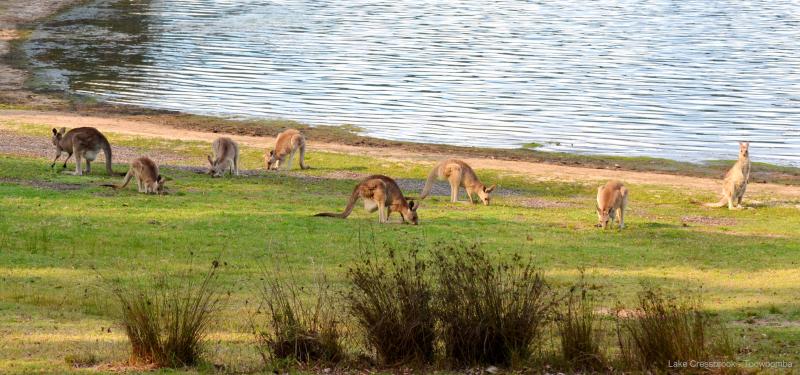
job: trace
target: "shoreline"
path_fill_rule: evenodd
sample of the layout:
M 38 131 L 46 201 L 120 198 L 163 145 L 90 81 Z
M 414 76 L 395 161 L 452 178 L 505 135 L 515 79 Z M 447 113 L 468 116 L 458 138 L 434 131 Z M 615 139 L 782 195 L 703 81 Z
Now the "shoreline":
M 170 126 L 169 121 L 176 121 L 173 117 L 151 116 L 102 116 L 54 111 L 28 110 L 0 110 L 0 132 L 4 129 L 15 132 L 15 127 L 31 124 L 41 127 L 65 127 L 92 126 L 105 133 L 153 139 L 191 141 L 210 143 L 224 133 L 242 146 L 264 150 L 274 145 L 274 137 L 246 134 L 229 134 L 225 132 Z M 457 156 L 478 170 L 492 170 L 508 175 L 516 175 L 543 182 L 554 181 L 592 183 L 613 179 L 621 180 L 627 183 L 675 187 L 695 192 L 718 193 L 722 183 L 722 179 L 640 171 L 633 171 L 614 168 L 592 168 L 581 165 L 564 165 L 490 157 L 479 155 L 459 154 Z M 346 155 L 363 156 L 394 162 L 413 164 L 434 164 L 440 160 L 455 155 L 448 152 L 409 150 L 402 147 L 387 146 L 381 147 L 327 141 L 308 137 L 308 152 L 327 152 Z M 748 188 L 751 200 L 756 197 L 763 199 L 769 196 L 793 202 L 800 199 L 800 186 L 771 183 L 751 184 Z M 44 138 L 49 133 L 46 128 L 41 131 Z M 11 150 L 4 153 L 14 155 L 18 153 Z
M 26 84 L 31 75 L 24 68 L 28 65 L 19 49 L 29 31 L 22 25 L 32 25 L 73 6 L 78 6 L 86 0 L 62 0 L 23 2 L 19 0 L 12 0 L 6 7 L 25 9 L 14 16 L 7 14 L 0 17 L 0 97 L 0 113 L 18 110 L 56 111 L 63 115 L 92 116 L 114 121 L 118 119 L 154 123 L 174 129 L 235 135 L 272 138 L 287 127 L 297 128 L 313 141 L 329 144 L 338 144 L 342 150 L 348 147 L 362 148 L 355 152 L 364 152 L 363 148 L 371 148 L 385 152 L 402 150 L 410 154 L 435 155 L 463 158 L 482 158 L 515 162 L 526 162 L 555 166 L 652 173 L 656 174 L 721 179 L 734 160 L 710 161 L 702 164 L 650 157 L 628 157 L 547 152 L 528 148 L 506 149 L 471 147 L 389 140 L 359 135 L 349 126 L 311 126 L 296 121 L 283 119 L 241 120 L 189 114 L 178 112 L 96 102 L 69 93 L 40 92 L 29 89 Z M 761 163 L 754 163 L 752 183 L 774 183 L 788 185 L 800 185 L 800 168 Z

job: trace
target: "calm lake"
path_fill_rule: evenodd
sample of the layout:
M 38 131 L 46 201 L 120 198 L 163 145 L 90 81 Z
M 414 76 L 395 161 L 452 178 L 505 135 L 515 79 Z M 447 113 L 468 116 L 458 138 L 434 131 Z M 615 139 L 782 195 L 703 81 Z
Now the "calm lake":
M 35 31 L 25 49 L 34 62 L 40 83 L 114 102 L 202 114 L 293 119 L 319 125 L 355 124 L 366 134 L 388 139 L 509 148 L 532 142 L 542 144 L 543 150 L 634 156 L 652 156 L 693 161 L 736 158 L 738 140 L 751 140 L 753 160 L 800 167 L 800 3 L 793 1 L 694 0 L 608 1 L 487 1 L 243 0 L 129 0 L 125 1 L 95 1 L 50 20 Z

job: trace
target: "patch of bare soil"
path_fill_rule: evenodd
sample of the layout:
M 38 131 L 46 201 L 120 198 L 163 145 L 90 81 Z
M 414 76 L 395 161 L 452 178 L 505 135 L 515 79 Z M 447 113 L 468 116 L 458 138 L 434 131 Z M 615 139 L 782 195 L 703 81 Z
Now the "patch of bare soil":
M 371 175 L 369 174 L 343 170 L 334 171 L 323 174 L 322 177 L 329 179 L 342 180 L 361 180 Z
M 698 216 L 683 216 L 680 221 L 684 224 L 698 224 L 716 226 L 733 226 L 737 224 L 737 222 L 734 218 L 720 217 Z
M 46 189 L 53 190 L 63 191 L 78 190 L 88 186 L 84 184 L 59 183 L 46 181 L 36 180 L 26 180 L 10 178 L 4 178 L 0 177 L 0 183 L 7 183 L 19 185 L 23 185 Z
M 548 200 L 534 197 L 532 197 L 517 200 L 517 203 L 524 207 L 537 209 L 558 208 L 569 208 L 576 207 L 579 205 L 576 202 Z
M 735 324 L 739 325 L 752 326 L 764 327 L 787 328 L 793 328 L 800 327 L 800 321 L 792 321 L 783 319 L 779 319 L 775 317 L 760 318 L 754 317 L 750 317 L 743 320 L 736 321 Z
M 612 179 L 617 179 L 628 183 L 670 186 L 694 192 L 718 192 L 721 188 L 721 179 L 714 179 L 625 170 L 600 169 L 523 161 L 486 158 L 465 157 L 455 154 L 444 154 L 435 151 L 427 152 L 396 147 L 377 148 L 330 143 L 315 142 L 310 140 L 307 147 L 312 151 L 325 151 L 356 155 L 364 155 L 394 161 L 410 161 L 434 163 L 446 157 L 459 157 L 471 165 L 480 173 L 480 169 L 490 169 L 539 180 L 595 183 Z M 126 119 L 112 116 L 84 116 L 62 112 L 32 111 L 10 111 L 0 111 L 0 129 L 4 121 L 44 124 L 54 127 L 65 126 L 69 128 L 81 126 L 92 126 L 104 131 L 144 137 L 211 142 L 221 135 L 215 133 L 175 128 L 152 122 Z M 765 195 L 773 199 L 800 200 L 800 186 L 793 186 L 765 183 L 748 185 L 748 194 Z M 242 145 L 264 149 L 273 145 L 274 138 L 236 135 L 227 135 Z M 449 189 L 445 195 L 449 195 Z
M 0 126 L 0 154 L 19 155 L 21 156 L 52 159 L 55 155 L 55 149 L 50 139 L 45 137 L 23 135 L 10 131 L 5 130 Z M 126 163 L 138 157 L 145 155 L 151 158 L 159 164 L 169 163 L 185 165 L 196 162 L 176 153 L 172 153 L 161 150 L 148 150 L 144 151 L 136 148 L 116 146 L 113 146 L 113 161 L 116 163 Z M 93 170 L 104 163 L 105 159 L 104 153 L 100 153 L 93 164 Z M 56 166 L 60 168 L 60 165 L 67 156 L 63 154 Z M 74 169 L 74 158 L 69 161 L 68 169 Z

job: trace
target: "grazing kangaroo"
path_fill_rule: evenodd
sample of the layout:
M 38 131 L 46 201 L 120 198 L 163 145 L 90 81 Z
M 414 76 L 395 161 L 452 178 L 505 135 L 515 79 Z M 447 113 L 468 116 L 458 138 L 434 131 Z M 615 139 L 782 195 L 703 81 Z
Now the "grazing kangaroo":
M 133 177 L 137 178 L 138 190 L 140 193 L 153 194 L 164 194 L 166 178 L 159 174 L 159 169 L 155 162 L 147 157 L 141 157 L 133 160 L 130 164 L 130 167 L 121 185 L 107 184 L 101 186 L 108 186 L 118 190 L 126 187 Z
M 305 147 L 306 145 L 304 136 L 297 129 L 288 129 L 277 135 L 275 149 L 268 152 L 265 156 L 265 165 L 267 170 L 273 169 L 277 170 L 281 167 L 290 168 L 296 152 L 299 150 L 299 163 L 301 169 L 308 169 L 304 162 Z
M 381 175 L 373 175 L 364 179 L 356 185 L 345 209 L 341 214 L 337 213 L 320 213 L 314 216 L 320 216 L 342 218 L 347 218 L 352 211 L 355 204 L 359 198 L 363 198 L 364 202 L 364 208 L 371 213 L 377 210 L 379 213 L 379 223 L 388 223 L 389 215 L 393 212 L 399 212 L 403 223 L 409 222 L 414 225 L 418 225 L 418 218 L 417 211 L 419 205 L 410 200 L 407 201 L 395 181 L 389 177 Z
M 421 193 L 420 200 L 426 198 L 430 193 L 434 179 L 442 180 L 447 179 L 451 187 L 451 202 L 458 202 L 458 190 L 460 186 L 464 186 L 470 202 L 474 204 L 473 194 L 476 194 L 487 207 L 490 203 L 490 194 L 495 189 L 496 185 L 488 187 L 481 183 L 474 171 L 470 166 L 461 160 L 453 159 L 449 159 L 441 162 L 434 167 L 429 174 L 424 187 Z
M 51 165 L 51 170 L 55 165 L 62 153 L 67 153 L 67 157 L 64 161 L 62 169 L 66 169 L 68 161 L 73 154 L 75 155 L 76 166 L 75 175 L 83 175 L 84 172 L 81 166 L 82 159 L 86 160 L 86 168 L 85 173 L 91 173 L 91 162 L 94 160 L 101 149 L 105 155 L 106 170 L 109 175 L 114 175 L 112 168 L 112 153 L 110 144 L 105 136 L 96 129 L 92 127 L 82 127 L 73 129 L 68 132 L 63 126 L 60 130 L 53 129 L 52 143 L 56 148 L 56 155 Z
M 742 209 L 741 203 L 746 190 L 751 168 L 751 163 L 749 157 L 749 142 L 739 142 L 739 156 L 738 160 L 726 174 L 723 183 L 722 196 L 719 202 L 715 203 L 707 203 L 703 206 L 710 207 L 721 207 L 727 204 L 729 209 Z
M 229 138 L 225 137 L 219 137 L 212 144 L 212 150 L 214 154 L 214 159 L 209 155 L 207 156 L 210 167 L 207 173 L 214 177 L 222 177 L 228 170 L 233 175 L 239 176 L 238 162 L 239 160 L 239 148 L 236 142 Z
M 626 187 L 619 181 L 608 181 L 605 185 L 598 188 L 597 199 L 597 213 L 599 221 L 596 227 L 608 228 L 616 218 L 620 229 L 624 229 L 624 211 L 627 205 L 628 191 Z

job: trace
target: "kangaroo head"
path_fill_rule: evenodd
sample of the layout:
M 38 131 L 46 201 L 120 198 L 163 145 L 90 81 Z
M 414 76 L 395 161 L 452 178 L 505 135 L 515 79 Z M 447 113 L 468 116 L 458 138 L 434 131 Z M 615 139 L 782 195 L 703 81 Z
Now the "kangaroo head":
M 165 184 L 167 179 L 163 176 L 159 174 L 156 179 L 154 183 L 154 190 L 157 194 L 161 195 L 166 193 L 166 188 Z
M 278 159 L 277 158 L 274 150 L 270 150 L 268 154 L 266 156 L 265 154 L 265 159 L 266 169 L 268 170 L 273 169 L 273 165 L 277 164 Z
M 749 158 L 749 142 L 739 142 L 740 149 L 739 156 L 741 158 Z
M 599 221 L 596 227 L 603 228 L 607 228 L 610 222 L 611 216 L 612 208 L 608 207 L 609 208 L 601 208 L 597 205 L 596 209 Z
M 209 169 L 207 172 L 207 174 L 211 175 L 212 179 L 214 177 L 220 177 L 224 175 L 224 163 L 218 162 L 212 159 L 211 155 L 207 155 L 207 158 L 210 165 Z
M 60 130 L 55 128 L 52 129 L 53 136 L 52 137 L 52 141 L 53 145 L 58 147 L 60 141 L 63 137 L 66 131 L 66 128 L 62 127 Z
M 479 189 L 477 193 L 477 194 L 483 203 L 484 205 L 488 206 L 490 203 L 490 199 L 491 199 L 490 195 L 492 191 L 496 188 L 496 184 L 494 184 L 489 187 L 484 186 Z
M 419 204 L 416 204 L 414 201 L 410 200 L 408 202 L 408 207 L 403 209 L 401 212 L 401 215 L 405 224 L 407 222 L 414 225 L 418 225 L 418 218 L 417 209 L 419 208 Z

